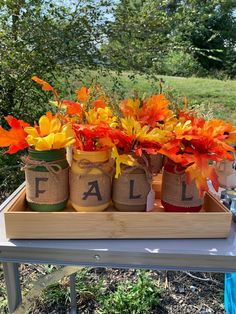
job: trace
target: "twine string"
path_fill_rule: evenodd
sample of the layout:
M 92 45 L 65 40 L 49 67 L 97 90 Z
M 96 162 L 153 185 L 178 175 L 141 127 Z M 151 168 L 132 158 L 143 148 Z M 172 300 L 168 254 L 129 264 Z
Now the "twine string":
M 34 170 L 34 168 L 40 166 L 40 167 L 44 167 L 49 173 L 54 181 L 58 183 L 59 179 L 58 175 L 64 170 L 69 169 L 67 168 L 63 169 L 58 163 L 59 163 L 66 160 L 65 159 L 61 159 L 56 161 L 50 162 L 49 162 L 42 160 L 41 161 L 32 159 L 28 156 L 22 156 L 21 159 L 23 161 L 23 165 L 21 168 L 22 171 L 30 170 Z
M 106 163 L 100 162 L 92 162 L 86 159 L 76 160 L 77 166 L 85 171 L 85 173 L 79 175 L 85 176 L 90 173 L 93 169 L 97 169 L 99 170 L 105 175 L 111 178 L 113 177 L 114 172 L 113 165 L 115 164 L 110 161 L 104 162 Z M 112 170 L 113 171 L 108 172 L 106 168 L 108 164 Z
M 20 157 L 24 164 L 21 170 L 25 170 L 27 169 L 31 170 L 36 167 L 40 166 L 46 168 L 48 172 L 49 172 L 56 175 L 57 174 L 59 174 L 63 169 L 58 163 L 63 161 L 66 159 L 56 160 L 58 161 L 48 162 L 43 160 L 41 161 L 32 159 L 27 156 Z
M 151 187 L 152 181 L 152 173 L 149 168 L 149 163 L 145 155 L 142 155 L 140 158 L 141 160 L 144 164 L 138 161 L 138 165 L 133 166 L 129 166 L 123 165 L 122 170 L 123 173 L 125 174 L 129 174 L 135 170 L 136 170 L 140 169 L 144 171 L 146 176 L 147 181 Z

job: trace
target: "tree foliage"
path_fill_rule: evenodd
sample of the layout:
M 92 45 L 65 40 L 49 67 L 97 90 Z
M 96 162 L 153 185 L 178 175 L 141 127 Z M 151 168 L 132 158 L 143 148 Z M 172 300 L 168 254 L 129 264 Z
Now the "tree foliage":
M 236 21 L 233 13 L 236 6 L 235 1 L 231 0 L 227 1 L 205 0 L 161 0 L 157 1 L 151 0 L 121 0 L 117 5 L 114 12 L 114 21 L 110 23 L 108 31 L 108 42 L 103 48 L 103 52 L 107 56 L 111 66 L 126 69 L 137 69 L 145 72 L 149 69 L 164 74 L 166 69 L 163 66 L 169 53 L 173 59 L 173 54 L 177 53 L 177 59 L 180 52 L 186 54 L 186 59 L 192 56 L 195 60 L 193 68 L 194 73 L 198 72 L 196 66 L 208 73 L 213 70 L 220 70 L 224 71 L 231 77 L 236 76 L 236 69 L 232 67 L 236 60 L 236 54 L 235 50 L 236 42 Z
M 170 21 L 168 20 L 164 10 L 158 10 L 155 1 L 147 0 L 148 1 L 137 0 L 121 0 L 115 9 L 114 14 L 115 18 L 114 22 L 110 22 L 107 30 L 108 40 L 108 44 L 103 47 L 103 53 L 108 59 L 112 67 L 123 69 L 137 69 L 141 71 L 144 69 L 149 69 L 162 55 L 168 51 L 169 47 L 167 40 L 170 29 Z
M 37 75 L 43 77 L 55 84 L 57 73 L 65 73 L 75 66 L 93 66 L 99 58 L 100 53 L 98 48 L 98 44 L 101 40 L 101 29 L 96 26 L 100 18 L 102 13 L 98 4 L 93 5 L 94 1 L 80 1 L 69 7 L 56 2 L 40 0 L 7 0 L 5 1 L 0 1 L 0 54 L 1 58 L 0 67 L 0 112 L 1 116 L 14 113 L 22 118 L 26 118 L 30 120 L 37 117 L 41 112 L 40 107 L 44 112 L 47 105 L 47 95 L 34 87 L 31 81 L 31 75 Z
M 233 13 L 236 6 L 235 1 L 197 0 L 185 0 L 178 6 L 175 13 L 176 19 L 175 31 L 173 33 L 174 42 L 179 42 L 183 43 L 187 51 L 191 52 L 204 69 L 209 70 L 223 70 L 228 71 L 229 76 L 235 76 L 236 72 L 233 73 L 228 67 L 228 58 L 235 63 L 236 59 L 236 54 L 234 49 L 236 45 L 236 21 Z

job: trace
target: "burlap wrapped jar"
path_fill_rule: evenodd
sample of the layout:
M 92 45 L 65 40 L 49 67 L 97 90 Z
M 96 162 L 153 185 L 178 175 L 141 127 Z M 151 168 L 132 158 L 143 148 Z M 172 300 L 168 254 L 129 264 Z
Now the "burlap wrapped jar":
M 152 176 L 148 168 L 140 164 L 140 165 L 132 167 L 127 166 L 123 165 L 121 168 L 121 173 L 117 179 L 113 179 L 112 198 L 113 204 L 116 209 L 120 211 L 131 212 L 139 212 L 147 210 L 146 209 L 148 192 L 149 194 L 151 187 Z
M 219 185 L 222 187 L 227 188 L 236 188 L 236 163 L 235 161 L 223 160 L 223 161 L 216 163 L 215 166 L 216 172 L 218 176 Z
M 185 168 L 173 162 L 169 159 L 166 159 L 163 174 L 162 181 L 161 198 L 161 202 L 166 212 L 198 212 L 202 207 L 203 202 L 203 198 L 199 198 L 199 191 L 196 186 L 195 181 L 193 181 L 189 184 L 186 184 L 186 179 Z
M 87 212 L 98 211 L 102 211 L 106 209 L 110 204 L 111 200 L 111 186 L 113 171 L 113 167 L 109 159 L 109 151 L 93 151 L 91 152 L 75 150 L 73 153 L 73 159 L 70 174 L 70 200 L 73 207 L 78 211 Z
M 67 162 L 65 148 L 45 151 L 37 151 L 29 148 L 29 155 L 22 158 L 25 165 L 24 166 L 26 181 L 26 197 L 29 207 L 33 210 L 46 212 L 63 210 L 66 206 L 69 192 L 68 182 L 69 178 L 69 166 Z

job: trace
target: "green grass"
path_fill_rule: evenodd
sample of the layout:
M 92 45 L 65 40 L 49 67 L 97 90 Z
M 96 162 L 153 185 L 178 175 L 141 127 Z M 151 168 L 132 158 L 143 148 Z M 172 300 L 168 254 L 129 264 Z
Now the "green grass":
M 68 96 L 72 96 L 74 90 L 83 85 L 89 86 L 93 83 L 97 83 L 103 86 L 104 90 L 109 94 L 110 93 L 113 97 L 115 105 L 118 104 L 120 99 L 134 95 L 135 90 L 141 97 L 144 93 L 150 95 L 154 93 L 159 93 L 161 84 L 162 90 L 171 100 L 176 102 L 181 106 L 184 102 L 184 97 L 187 97 L 190 107 L 198 105 L 207 112 L 211 111 L 214 117 L 222 118 L 227 120 L 236 122 L 236 81 L 201 78 L 188 78 L 165 76 L 158 75 L 155 79 L 142 75 L 126 72 L 119 75 L 113 72 L 105 72 L 87 71 L 81 72 L 75 69 L 74 73 L 60 79 L 59 83 L 63 88 L 64 92 L 69 85 L 70 92 Z
M 167 85 L 171 87 L 179 96 L 186 96 L 188 99 L 190 104 L 204 104 L 210 106 L 214 113 L 214 115 L 229 120 L 236 120 L 236 81 L 223 81 L 214 79 L 192 78 L 170 77 L 163 77 L 163 79 Z
M 197 78 L 189 78 L 173 77 L 163 76 L 164 81 L 170 86 L 176 90 L 179 94 L 187 97 L 190 101 L 194 100 L 197 102 L 209 102 L 217 104 L 222 104 L 230 108 L 235 109 L 236 103 L 236 81 L 225 81 L 213 79 Z
M 160 302 L 160 298 L 162 290 L 156 286 L 154 281 L 148 272 L 140 270 L 138 273 L 138 278 L 136 282 L 133 282 L 129 280 L 119 284 L 114 292 L 103 295 L 105 296 L 100 296 L 100 300 L 98 301 L 100 306 L 96 313 L 97 314 L 118 314 L 123 313 L 132 314 L 137 314 L 152 313 L 150 312 L 159 306 Z

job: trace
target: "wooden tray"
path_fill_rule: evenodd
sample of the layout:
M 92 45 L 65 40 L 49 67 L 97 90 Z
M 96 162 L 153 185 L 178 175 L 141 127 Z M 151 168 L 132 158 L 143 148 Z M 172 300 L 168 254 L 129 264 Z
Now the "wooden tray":
M 118 212 L 111 208 L 104 212 L 76 212 L 69 205 L 64 211 L 47 213 L 29 211 L 25 199 L 25 189 L 23 189 L 12 201 L 7 207 L 4 213 L 7 238 L 14 239 L 82 239 L 133 238 L 137 239 L 152 238 L 224 238 L 228 236 L 232 217 L 231 213 L 216 199 L 211 194 L 207 193 L 204 199 L 204 205 L 202 211 L 198 213 L 165 213 L 158 198 L 156 201 L 155 207 L 152 212 Z M 153 185 L 157 197 L 160 197 L 160 179 L 156 179 Z

